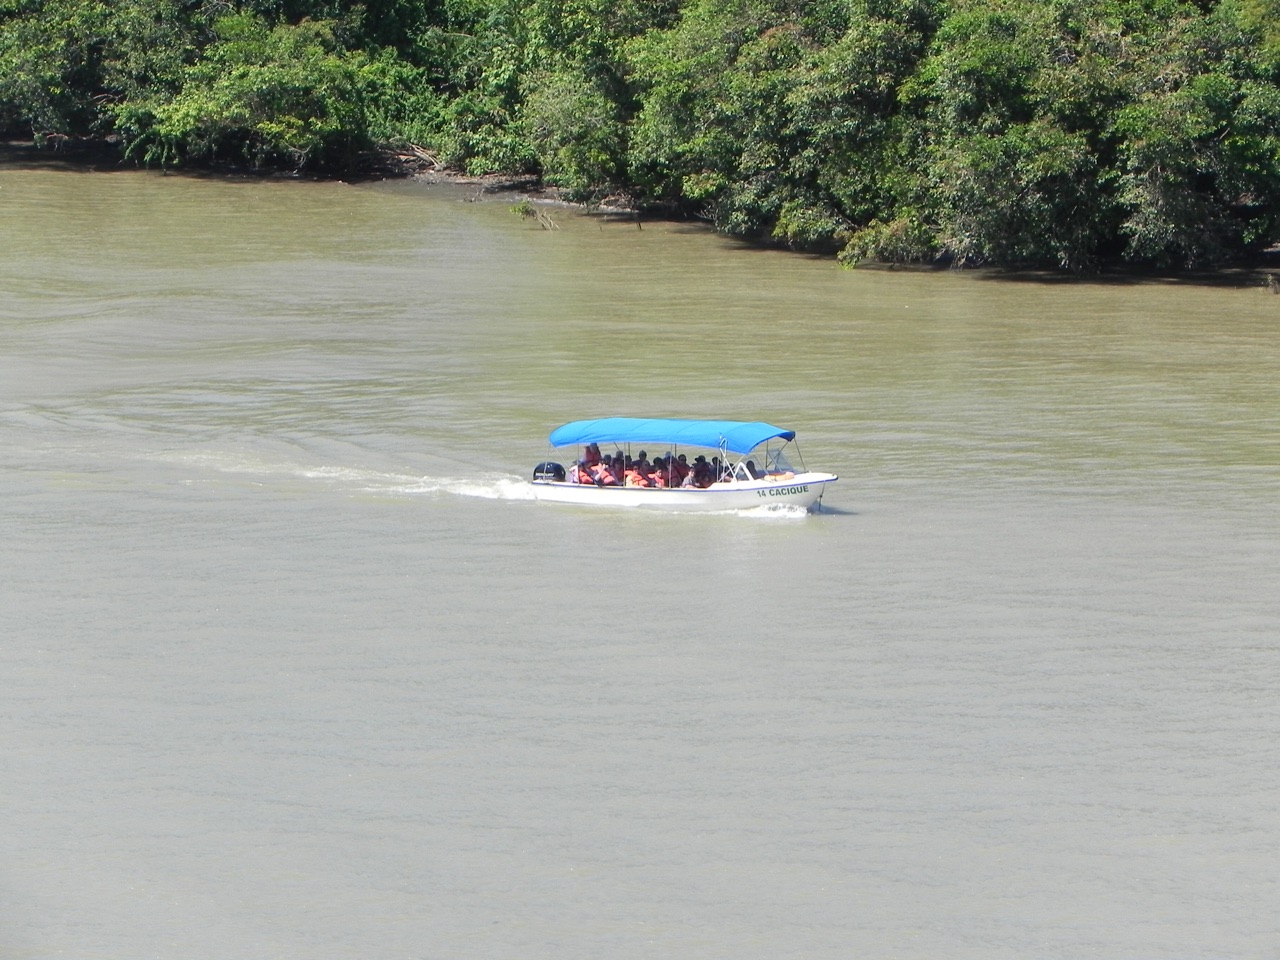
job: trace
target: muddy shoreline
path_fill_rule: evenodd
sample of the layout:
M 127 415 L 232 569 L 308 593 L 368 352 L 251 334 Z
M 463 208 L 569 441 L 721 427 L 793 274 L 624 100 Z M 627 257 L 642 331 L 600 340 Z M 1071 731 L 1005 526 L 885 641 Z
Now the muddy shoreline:
M 478 196 L 508 197 L 513 201 L 560 207 L 636 222 L 674 222 L 680 218 L 637 209 L 622 195 L 603 198 L 599 203 L 589 204 L 567 200 L 561 191 L 534 175 L 489 174 L 471 175 L 443 166 L 428 151 L 384 151 L 366 156 L 359 172 L 345 174 L 311 171 L 256 170 L 234 164 L 166 169 L 164 175 L 251 181 L 276 180 L 364 183 L 392 180 L 474 187 Z M 1235 288 L 1256 288 L 1265 293 L 1280 294 L 1280 245 L 1259 252 L 1247 261 L 1209 269 L 1158 269 L 1141 265 L 1107 264 L 1098 273 L 1078 275 L 1058 270 L 983 266 L 960 268 L 984 280 L 1011 282 L 1121 284 L 1168 283 Z M 116 139 L 63 139 L 41 146 L 29 140 L 0 140 L 0 167 L 73 169 L 78 171 L 109 173 L 145 169 L 139 164 L 122 158 Z M 868 262 L 853 268 L 860 270 L 934 272 L 953 268 L 949 263 L 899 264 Z M 749 247 L 768 246 L 745 240 L 736 240 Z M 795 256 L 812 257 L 816 254 L 796 252 Z

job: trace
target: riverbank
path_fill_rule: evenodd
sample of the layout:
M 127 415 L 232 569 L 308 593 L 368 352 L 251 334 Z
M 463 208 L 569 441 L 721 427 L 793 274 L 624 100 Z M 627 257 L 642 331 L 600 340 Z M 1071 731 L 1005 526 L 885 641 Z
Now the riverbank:
M 580 211 L 596 215 L 633 220 L 639 225 L 647 221 L 668 222 L 671 218 L 637 209 L 626 196 L 614 195 L 592 204 L 568 200 L 560 189 L 531 174 L 499 174 L 471 175 L 442 165 L 429 151 L 416 148 L 400 150 L 389 149 L 367 156 L 356 174 L 340 175 L 326 173 L 253 169 L 240 163 L 162 169 L 163 175 L 253 181 L 269 179 L 363 183 L 392 180 L 474 187 L 476 199 L 486 196 Z M 1229 288 L 1257 288 L 1265 293 L 1280 294 L 1280 245 L 1236 263 L 1209 269 L 1159 269 L 1143 265 L 1110 262 L 1091 275 L 1058 270 L 980 266 L 956 267 L 945 261 L 922 264 L 901 264 L 869 261 L 857 265 L 856 270 L 930 273 L 957 269 L 985 280 L 1010 282 L 1115 284 L 1170 283 Z M 43 147 L 30 140 L 0 141 L 0 168 L 57 168 L 106 173 L 143 169 L 137 163 L 123 158 L 116 138 L 60 138 L 50 138 Z M 764 246 L 745 240 L 737 241 L 747 246 Z M 810 259 L 813 253 L 796 253 Z
M 538 176 L 526 174 L 502 174 L 472 175 L 444 166 L 429 152 L 419 148 L 389 149 L 365 155 L 356 170 L 343 173 L 327 171 L 291 171 L 253 167 L 237 162 L 161 168 L 157 171 L 166 175 L 231 178 L 353 182 L 410 179 L 425 183 L 445 183 L 474 186 L 486 193 L 522 193 L 535 200 L 577 206 L 564 198 L 558 188 L 543 183 Z M 12 167 L 64 167 L 85 172 L 108 172 L 147 169 L 122 155 L 117 137 L 91 138 L 51 137 L 42 145 L 31 140 L 0 140 L 0 162 Z

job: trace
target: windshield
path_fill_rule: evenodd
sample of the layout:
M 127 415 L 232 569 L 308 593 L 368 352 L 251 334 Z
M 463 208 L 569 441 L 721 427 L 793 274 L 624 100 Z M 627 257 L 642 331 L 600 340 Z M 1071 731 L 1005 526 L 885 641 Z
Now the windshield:
M 794 447 L 787 445 L 781 445 L 766 449 L 765 466 L 766 472 L 773 473 L 789 472 L 794 473 L 804 472 L 802 464 L 798 470 L 788 457 L 786 453 L 791 452 L 799 459 Z

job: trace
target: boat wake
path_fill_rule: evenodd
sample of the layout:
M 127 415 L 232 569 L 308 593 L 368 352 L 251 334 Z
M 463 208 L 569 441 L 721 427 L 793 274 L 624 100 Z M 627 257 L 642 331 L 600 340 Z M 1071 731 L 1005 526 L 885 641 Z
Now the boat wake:
M 770 504 L 744 511 L 745 515 L 766 519 L 792 519 L 808 517 L 813 511 L 800 505 L 782 503 L 784 504 Z
M 519 477 L 495 474 L 476 478 L 421 477 L 411 484 L 397 488 L 397 492 L 409 494 L 434 494 L 441 493 L 459 496 L 495 500 L 530 500 L 534 499 L 529 483 Z
M 500 472 L 483 473 L 472 476 L 433 476 L 350 466 L 316 466 L 245 458 L 241 455 L 204 454 L 165 458 L 227 474 L 237 474 L 262 479 L 268 477 L 287 477 L 325 484 L 333 489 L 353 494 L 390 497 L 453 496 L 488 500 L 531 501 L 536 499 L 532 485 L 521 476 Z M 717 515 L 734 516 L 767 521 L 795 520 L 808 516 L 809 510 L 799 504 L 772 502 L 754 506 L 699 512 L 706 516 Z M 619 507 L 619 509 L 649 511 L 642 507 Z
M 752 519 L 771 521 L 782 521 L 800 519 L 809 516 L 810 511 L 804 507 L 796 504 L 772 503 L 754 507 L 734 510 L 718 511 L 727 515 L 734 515 Z
M 427 476 L 364 467 L 307 465 L 286 461 L 272 462 L 268 459 L 246 458 L 243 454 L 205 453 L 166 454 L 162 459 L 220 473 L 260 478 L 289 477 L 322 483 L 336 489 L 354 493 L 390 496 L 446 495 L 495 500 L 533 500 L 529 482 L 512 474 L 495 472 L 471 476 Z
M 364 493 L 388 495 L 436 495 L 440 494 L 494 500 L 532 500 L 533 496 L 528 482 L 517 476 L 499 473 L 487 474 L 476 477 L 449 477 L 419 476 L 337 467 L 322 467 L 298 471 L 300 475 L 310 479 L 327 480 L 337 485 L 350 487 Z

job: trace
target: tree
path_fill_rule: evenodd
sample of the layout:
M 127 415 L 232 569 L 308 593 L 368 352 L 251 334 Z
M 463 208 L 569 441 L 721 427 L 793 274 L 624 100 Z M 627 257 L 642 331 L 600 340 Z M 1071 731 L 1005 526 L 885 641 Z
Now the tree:
M 268 29 L 259 15 L 243 13 L 223 17 L 214 24 L 215 38 L 198 61 L 183 68 L 179 91 L 125 101 L 114 109 L 118 126 L 129 142 L 129 151 L 149 163 L 174 164 L 186 158 L 222 159 L 235 158 L 257 166 L 278 160 L 299 169 L 314 158 L 351 166 L 354 151 L 368 141 L 364 71 L 370 62 L 364 54 L 345 51 L 336 39 L 332 21 L 307 21 Z
M 175 0 L 122 0 L 114 5 L 88 0 L 27 0 L 8 3 L 0 12 L 0 126 L 11 128 L 24 123 L 38 137 L 49 134 L 80 135 L 110 132 L 111 116 L 105 108 L 142 90 L 170 85 L 193 50 L 194 32 Z

